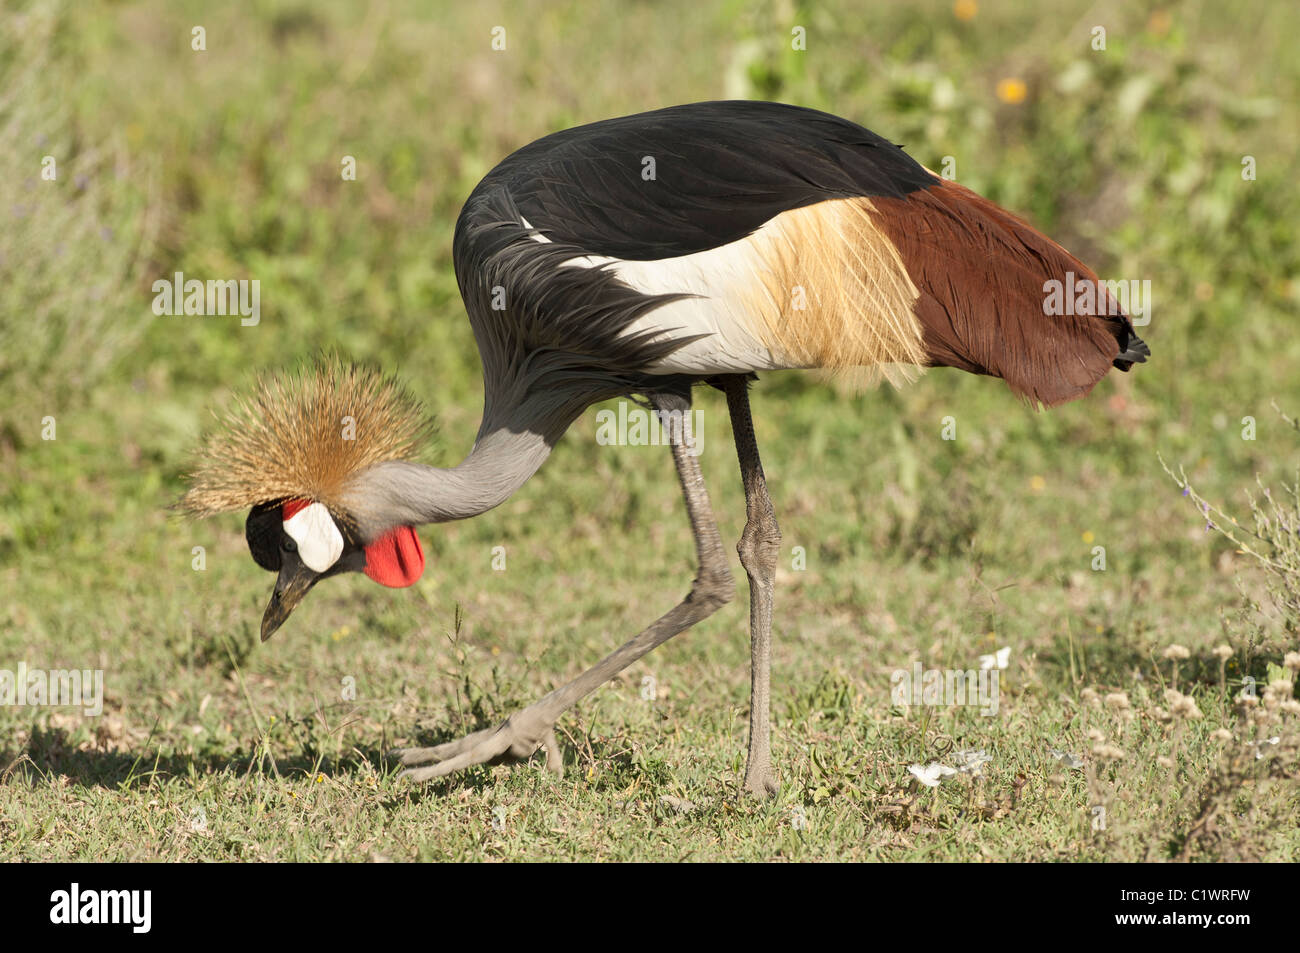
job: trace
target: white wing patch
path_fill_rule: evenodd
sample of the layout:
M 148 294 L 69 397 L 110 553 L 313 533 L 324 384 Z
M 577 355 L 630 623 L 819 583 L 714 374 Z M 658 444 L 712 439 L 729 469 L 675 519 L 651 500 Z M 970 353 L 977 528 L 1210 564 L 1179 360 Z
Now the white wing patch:
M 705 251 L 673 258 L 650 261 L 587 258 L 596 265 L 608 262 L 621 281 L 643 294 L 684 293 L 698 296 L 662 305 L 628 325 L 626 335 L 657 330 L 659 339 L 708 335 L 684 346 L 646 370 L 655 373 L 732 373 L 774 369 L 792 366 L 766 347 L 755 331 L 754 322 L 763 320 L 757 310 L 780 307 L 769 299 L 763 277 L 765 267 L 752 236 Z M 755 296 L 763 301 L 756 310 Z M 758 230 L 768 229 L 770 221 Z
M 750 237 L 709 250 L 674 258 L 646 261 L 629 260 L 597 255 L 580 256 L 561 262 L 561 266 L 591 268 L 607 266 L 627 285 L 644 294 L 685 293 L 699 296 L 663 305 L 629 325 L 624 335 L 658 331 L 654 339 L 706 336 L 683 347 L 645 370 L 657 374 L 692 373 L 734 373 L 790 366 L 777 361 L 752 330 L 752 298 L 747 301 L 744 292 L 765 294 L 760 276 L 762 262 Z M 529 236 L 542 244 L 551 240 L 535 230 Z M 534 228 L 523 216 L 520 223 L 527 229 Z
M 344 541 L 327 508 L 323 504 L 312 502 L 283 523 L 285 531 L 297 543 L 299 556 L 307 567 L 318 573 L 322 573 L 329 569 L 341 556 L 344 546 Z

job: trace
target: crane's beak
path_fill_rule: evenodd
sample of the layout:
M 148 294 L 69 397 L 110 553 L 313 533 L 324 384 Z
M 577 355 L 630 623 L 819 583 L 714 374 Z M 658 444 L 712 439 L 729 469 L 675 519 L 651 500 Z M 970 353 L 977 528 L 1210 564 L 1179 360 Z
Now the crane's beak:
M 274 591 L 263 617 L 261 628 L 261 639 L 264 643 L 276 632 L 321 576 L 303 564 L 296 554 L 285 554 Z

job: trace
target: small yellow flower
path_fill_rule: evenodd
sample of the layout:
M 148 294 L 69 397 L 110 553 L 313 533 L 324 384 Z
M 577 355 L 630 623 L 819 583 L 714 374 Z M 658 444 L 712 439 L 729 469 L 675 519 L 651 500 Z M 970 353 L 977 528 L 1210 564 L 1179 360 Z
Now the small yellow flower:
M 1081 535 L 1082 541 L 1086 544 L 1092 543 L 1095 538 L 1094 534 L 1090 531 L 1084 531 Z
M 1162 9 L 1155 11 L 1150 15 L 1147 26 L 1148 31 L 1156 35 L 1163 35 L 1167 33 L 1171 27 L 1172 23 L 1172 18 L 1168 11 Z
M 1046 486 L 1046 482 L 1042 476 L 1038 475 L 1031 476 L 1030 487 L 1033 492 L 1042 492 Z
M 1024 81 L 1018 78 L 1008 77 L 999 81 L 996 88 L 996 94 L 999 100 L 1008 104 L 1021 104 L 1027 96 L 1027 86 Z
M 325 779 L 323 774 L 318 774 L 316 781 L 317 784 L 323 783 Z
M 953 6 L 954 15 L 961 21 L 970 21 L 978 14 L 978 3 L 974 0 L 956 0 Z

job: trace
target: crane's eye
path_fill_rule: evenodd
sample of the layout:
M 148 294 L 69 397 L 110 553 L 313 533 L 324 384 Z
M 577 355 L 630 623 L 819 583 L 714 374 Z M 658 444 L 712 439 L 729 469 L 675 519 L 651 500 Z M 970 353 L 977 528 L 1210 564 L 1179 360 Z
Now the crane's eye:
M 294 540 L 286 534 L 282 539 L 281 546 L 283 551 L 291 553 L 296 552 L 298 547 L 296 541 Z

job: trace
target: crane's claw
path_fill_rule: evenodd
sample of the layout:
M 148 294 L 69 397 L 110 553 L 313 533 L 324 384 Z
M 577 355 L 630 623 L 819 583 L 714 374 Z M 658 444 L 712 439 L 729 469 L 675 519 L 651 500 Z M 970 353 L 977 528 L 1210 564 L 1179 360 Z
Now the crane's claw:
M 431 747 L 398 749 L 389 753 L 404 765 L 429 765 L 404 771 L 402 775 L 416 782 L 446 776 L 473 765 L 509 763 L 527 760 L 543 745 L 547 753 L 547 770 L 558 777 L 563 775 L 563 761 L 552 725 L 536 726 L 535 730 L 522 730 L 512 717 L 498 727 L 480 730 L 455 741 Z

